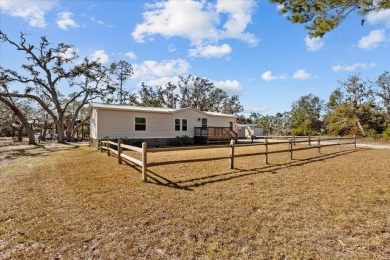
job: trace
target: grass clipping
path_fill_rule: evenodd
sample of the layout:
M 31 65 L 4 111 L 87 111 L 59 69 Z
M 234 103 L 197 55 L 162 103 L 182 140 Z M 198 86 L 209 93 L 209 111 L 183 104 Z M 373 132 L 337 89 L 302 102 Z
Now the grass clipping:
M 235 169 L 229 170 L 229 160 L 216 158 L 229 156 L 229 149 L 221 149 L 157 153 L 148 155 L 150 162 L 182 161 L 178 163 L 149 167 L 149 183 L 142 183 L 140 169 L 126 164 L 118 165 L 117 159 L 87 147 L 70 149 L 59 148 L 50 150 L 40 148 L 0 154 L 0 259 L 33 258 L 174 258 L 187 259 L 266 258 L 295 259 L 299 258 L 328 259 L 390 259 L 390 159 L 388 150 L 373 150 L 344 147 L 340 153 L 335 147 L 323 148 L 320 156 L 315 149 L 294 153 L 294 160 L 289 160 L 289 153 L 269 155 L 269 165 L 263 164 L 263 156 L 240 157 L 235 160 Z M 261 152 L 259 147 L 236 148 L 236 154 Z M 215 158 L 209 161 L 195 161 L 202 158 Z M 272 149 L 286 149 L 274 145 Z

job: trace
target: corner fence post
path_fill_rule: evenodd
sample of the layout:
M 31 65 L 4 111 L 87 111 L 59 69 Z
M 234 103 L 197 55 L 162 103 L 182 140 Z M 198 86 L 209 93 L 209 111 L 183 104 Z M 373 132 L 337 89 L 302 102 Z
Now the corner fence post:
M 232 139 L 230 142 L 230 169 L 234 169 L 234 158 L 235 144 L 235 140 Z
M 289 139 L 289 144 L 290 156 L 290 160 L 293 160 L 293 145 L 292 141 L 293 143 L 292 139 Z
M 358 147 L 356 145 L 356 135 L 353 136 L 354 142 L 354 148 Z
M 108 137 L 107 139 L 107 144 L 106 142 L 107 148 L 107 155 L 110 156 L 110 145 Z
M 338 150 L 340 153 L 341 149 L 341 137 L 342 136 L 338 135 Z
M 144 142 L 142 144 L 142 180 L 143 182 L 147 182 L 147 144 L 148 143 Z
M 265 164 L 268 164 L 268 139 L 265 139 L 265 143 L 264 141 L 265 147 L 265 159 L 264 160 Z
M 308 139 L 308 145 L 311 146 L 311 136 L 309 134 Z
M 122 145 L 123 141 L 122 139 L 118 139 L 118 163 L 121 164 L 122 164 L 122 159 L 121 155 L 122 151 Z
M 321 148 L 320 137 L 318 137 L 317 142 L 318 153 L 320 156 L 321 152 Z

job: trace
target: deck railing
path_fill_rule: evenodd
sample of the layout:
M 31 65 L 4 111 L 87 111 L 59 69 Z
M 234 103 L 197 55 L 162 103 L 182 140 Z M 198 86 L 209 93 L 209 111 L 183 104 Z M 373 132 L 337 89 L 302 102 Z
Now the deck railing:
M 199 139 L 202 142 L 206 142 L 208 145 L 210 142 L 214 142 L 229 141 L 233 139 L 236 140 L 237 138 L 237 133 L 229 127 L 212 127 L 208 126 L 210 127 L 195 127 L 195 130 L 194 137 Z

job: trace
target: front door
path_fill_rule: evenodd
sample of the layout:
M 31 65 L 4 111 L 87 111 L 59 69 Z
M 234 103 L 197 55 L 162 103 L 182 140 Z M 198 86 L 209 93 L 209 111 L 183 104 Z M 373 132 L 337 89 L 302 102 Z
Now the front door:
M 207 127 L 207 118 L 202 118 L 202 128 L 205 127 Z

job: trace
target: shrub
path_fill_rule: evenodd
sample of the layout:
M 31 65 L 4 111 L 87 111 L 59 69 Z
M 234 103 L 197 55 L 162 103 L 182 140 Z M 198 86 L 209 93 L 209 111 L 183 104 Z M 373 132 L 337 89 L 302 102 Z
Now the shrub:
M 138 147 L 142 147 L 142 143 L 146 141 L 143 139 L 133 139 L 125 138 L 127 139 L 122 139 L 123 143 L 124 144 Z M 110 141 L 117 143 L 118 142 L 118 138 L 114 138 L 110 139 Z
M 390 127 L 389 127 L 385 129 L 382 135 L 383 135 L 384 138 L 390 138 Z
M 194 139 L 188 136 L 184 135 L 185 136 L 177 136 L 176 138 L 168 140 L 170 141 L 167 143 L 171 146 L 186 146 L 194 144 Z

